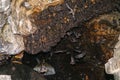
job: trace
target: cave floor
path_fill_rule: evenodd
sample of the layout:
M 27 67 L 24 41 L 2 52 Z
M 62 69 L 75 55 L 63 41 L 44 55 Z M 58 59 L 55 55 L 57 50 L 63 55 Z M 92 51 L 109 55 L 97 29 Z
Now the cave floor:
M 50 57 L 49 53 L 45 54 L 45 53 L 42 54 L 41 52 L 41 54 L 35 56 L 34 57 L 30 55 L 27 55 L 27 59 L 25 56 L 23 59 L 23 63 L 29 66 L 34 67 L 37 63 L 35 61 L 36 56 L 37 56 L 37 58 L 41 59 L 39 60 L 45 59 L 48 64 L 52 65 L 52 67 L 54 67 L 56 74 L 54 75 L 45 76 L 46 79 L 49 80 L 114 80 L 112 75 L 109 75 L 105 73 L 104 68 L 104 64 L 102 64 L 102 62 L 98 60 L 92 59 L 88 61 L 85 59 L 89 56 L 85 56 L 84 58 L 77 60 L 75 60 L 76 63 L 72 65 L 73 64 L 70 64 L 71 59 L 70 61 L 71 54 L 70 56 L 70 54 L 58 53 L 60 54 L 55 54 L 51 56 Z M 30 63 L 27 62 L 31 61 L 30 62 Z
M 93 61 L 94 62 L 90 61 L 92 62 L 86 62 L 81 59 L 81 60 L 78 61 L 80 62 L 75 61 L 77 62 L 73 65 L 70 64 L 70 56 L 62 54 L 57 54 L 53 56 L 55 58 L 51 58 L 54 60 L 51 60 L 51 65 L 53 65 L 56 71 L 56 74 L 52 76 L 47 76 L 45 77 L 49 80 L 113 80 L 112 76 L 106 75 L 104 71 L 104 65 L 98 65 L 99 61 L 98 63 Z M 60 55 L 59 56 L 59 57 L 56 56 Z

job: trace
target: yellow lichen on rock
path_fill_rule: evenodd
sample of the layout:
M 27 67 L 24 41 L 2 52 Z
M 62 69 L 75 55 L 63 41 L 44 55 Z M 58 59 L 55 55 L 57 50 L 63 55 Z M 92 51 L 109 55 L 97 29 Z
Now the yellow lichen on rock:
M 65 1 L 63 0 L 28 0 L 28 2 L 31 6 L 31 8 L 27 13 L 27 15 L 29 15 L 33 13 L 36 13 L 37 11 L 37 13 L 42 11 L 50 6 L 54 6 L 60 4 L 61 4 Z

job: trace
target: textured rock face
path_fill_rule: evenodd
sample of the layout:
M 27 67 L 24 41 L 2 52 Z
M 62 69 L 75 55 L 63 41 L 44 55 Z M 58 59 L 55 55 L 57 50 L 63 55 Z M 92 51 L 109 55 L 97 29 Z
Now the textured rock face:
M 0 0 L 0 27 L 1 27 L 5 24 L 6 20 L 6 19 L 9 14 L 10 10 L 9 11 L 10 5 L 10 0 Z M 2 12 L 3 12 L 3 13 L 2 14 Z M 6 15 L 7 15 L 7 16 L 6 16 Z
M 39 12 L 45 9 L 49 6 L 53 4 L 55 5 L 59 3 L 61 3 L 64 1 L 60 0 L 47 1 L 37 0 L 27 0 L 29 1 L 21 0 L 11 0 L 13 1 L 7 0 L 0 0 L 0 53 L 14 55 L 12 54 L 17 54 L 24 50 L 25 49 L 23 40 L 23 36 L 26 36 L 33 33 L 34 31 L 35 33 L 36 28 L 34 24 L 32 24 L 33 19 L 29 16 L 33 13 Z
M 89 32 L 85 34 L 89 36 L 87 37 L 91 44 L 96 44 L 97 47 L 91 51 L 93 51 L 93 52 L 97 50 L 97 52 L 99 56 L 99 58 L 102 58 L 100 59 L 106 62 L 112 57 L 113 57 L 114 53 L 114 50 L 113 50 L 115 46 L 115 45 L 118 41 L 118 36 L 120 33 L 120 22 L 119 24 L 120 13 L 118 12 L 113 12 L 113 13 L 101 15 L 99 17 L 95 18 L 91 21 L 88 23 L 88 30 Z M 100 56 L 99 53 L 101 50 L 102 51 L 102 55 L 100 52 Z
M 116 80 L 120 80 L 120 35 L 119 35 L 117 44 L 115 46 L 114 52 L 114 56 L 108 60 L 108 61 L 105 65 L 105 69 L 108 74 L 113 74 L 114 75 L 114 79 Z
M 33 18 L 35 20 L 34 22 L 37 28 L 37 30 L 32 34 L 28 36 L 24 39 L 25 46 L 25 50 L 29 53 L 34 54 L 39 53 L 41 51 L 48 51 L 50 50 L 52 46 L 56 45 L 60 40 L 66 33 L 66 32 L 72 28 L 77 26 L 82 23 L 87 21 L 99 15 L 104 13 L 111 12 L 113 10 L 115 10 L 116 6 L 115 8 L 116 1 L 108 0 L 94 0 L 96 1 L 89 0 L 85 1 L 79 0 L 65 0 L 63 4 L 52 7 L 50 7 L 42 12 L 40 13 L 35 14 L 37 15 L 32 15 L 31 18 Z
M 117 34 L 115 35 L 118 35 L 117 39 L 117 43 L 114 42 L 115 46 L 114 44 L 113 53 L 113 57 L 109 59 L 107 63 L 106 62 L 105 67 L 106 73 L 111 74 L 113 74 L 115 79 L 116 80 L 120 80 L 120 32 Z M 118 21 L 116 27 L 120 28 L 120 19 L 119 21 L 120 17 L 120 13 L 117 14 L 119 15 L 115 18 L 117 19 L 118 18 Z
M 33 0 L 11 0 L 13 1 L 7 0 L 0 0 L 0 53 L 9 54 L 11 55 L 16 54 L 24 50 L 31 54 L 36 54 L 40 52 L 41 51 L 48 51 L 50 50 L 52 46 L 56 45 L 60 40 L 66 33 L 69 30 L 77 25 L 89 20 L 94 17 L 104 13 L 110 12 L 114 10 L 119 9 L 118 7 L 119 1 L 117 0 L 89 0 L 85 1 L 81 0 L 77 1 L 77 0 Z M 51 6 L 53 7 L 48 7 Z

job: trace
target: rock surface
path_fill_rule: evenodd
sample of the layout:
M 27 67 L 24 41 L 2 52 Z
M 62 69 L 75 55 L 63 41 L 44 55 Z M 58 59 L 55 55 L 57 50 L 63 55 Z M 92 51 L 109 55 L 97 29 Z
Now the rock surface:
M 31 14 L 38 12 L 40 12 L 48 7 L 48 6 L 60 4 L 64 1 L 62 0 L 55 0 L 51 1 L 47 0 L 48 1 L 36 0 L 27 0 L 29 1 L 21 0 L 17 1 L 15 0 L 9 1 L 11 0 L 0 0 L 0 53 L 5 54 L 7 54 L 12 55 L 17 54 L 24 50 L 25 50 L 24 42 L 23 41 L 23 37 L 33 33 L 36 29 L 35 25 L 32 23 L 33 19 L 31 18 L 30 17 Z
M 0 68 L 0 76 L 5 75 L 9 75 L 11 78 L 11 80 L 46 80 L 44 77 L 33 70 L 31 69 L 33 68 L 29 68 L 29 67 L 22 64 L 10 64 L 2 66 Z M 8 80 L 10 80 L 9 78 Z
M 72 28 L 89 20 L 97 16 L 102 14 L 107 13 L 118 10 L 120 9 L 119 7 L 120 1 L 116 0 L 85 0 L 87 1 L 79 0 L 80 1 L 74 0 L 49 0 L 44 1 L 42 0 L 27 0 L 29 1 L 21 0 L 17 1 L 15 0 L 9 1 L 11 0 L 0 0 L 1 1 L 0 6 L 0 12 L 1 10 L 0 17 L 0 53 L 5 54 L 14 55 L 19 53 L 24 50 L 29 53 L 32 54 L 36 54 L 42 51 L 46 52 L 50 50 L 52 46 L 54 46 L 65 36 L 66 32 Z M 7 12 L 6 10 L 7 8 Z M 4 25 L 3 23 L 4 21 Z
M 33 23 L 36 25 L 37 30 L 32 34 L 28 35 L 30 36 L 24 37 L 25 48 L 25 52 L 26 51 L 31 54 L 36 54 L 42 51 L 47 52 L 45 51 L 50 51 L 51 47 L 56 45 L 61 39 L 62 38 L 63 38 L 67 31 L 74 27 L 83 23 L 101 14 L 108 13 L 117 9 L 116 6 L 118 4 L 119 4 L 117 0 L 116 1 L 108 0 L 95 0 L 95 2 L 92 2 L 92 0 L 88 0 L 84 1 L 80 0 L 79 1 L 75 0 L 65 0 L 63 4 L 52 7 L 50 7 L 40 13 L 38 13 L 31 15 L 31 18 L 35 19 Z

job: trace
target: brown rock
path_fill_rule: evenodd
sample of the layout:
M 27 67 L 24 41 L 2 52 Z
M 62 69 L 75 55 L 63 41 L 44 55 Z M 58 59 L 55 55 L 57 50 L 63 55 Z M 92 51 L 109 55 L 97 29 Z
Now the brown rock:
M 52 7 L 50 7 L 42 12 L 31 15 L 31 19 L 32 18 L 34 19 L 33 23 L 35 24 L 37 29 L 34 33 L 29 35 L 30 36 L 24 37 L 25 48 L 25 52 L 26 51 L 31 54 L 36 54 L 40 52 L 41 51 L 48 51 L 50 50 L 52 46 L 56 45 L 60 40 L 66 33 L 66 32 L 72 28 L 77 26 L 78 25 L 83 23 L 101 14 L 107 13 L 113 11 L 117 9 L 116 6 L 118 3 L 118 1 L 116 0 L 115 1 L 111 0 L 97 0 L 93 1 L 89 0 L 85 1 L 79 0 L 80 1 L 74 0 L 75 1 L 65 0 L 63 4 Z

